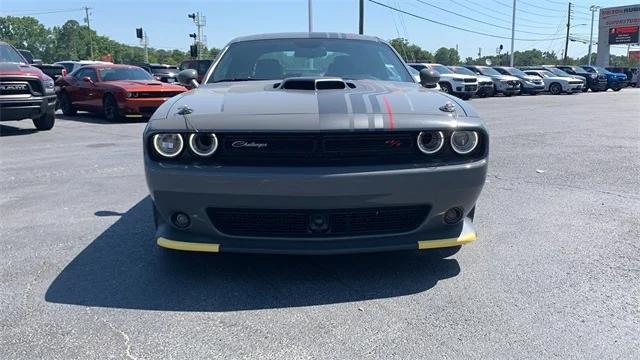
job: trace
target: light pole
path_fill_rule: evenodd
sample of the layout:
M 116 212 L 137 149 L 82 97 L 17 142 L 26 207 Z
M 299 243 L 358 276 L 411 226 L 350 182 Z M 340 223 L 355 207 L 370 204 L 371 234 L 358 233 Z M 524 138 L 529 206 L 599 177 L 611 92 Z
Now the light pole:
M 588 64 L 590 67 L 591 63 L 591 54 L 592 50 L 593 34 L 594 16 L 595 12 L 599 10 L 600 7 L 595 5 L 591 5 L 589 9 L 592 13 L 591 20 L 591 27 L 590 38 L 588 46 Z
M 515 27 L 516 7 L 516 0 L 513 0 L 512 24 L 511 39 L 511 46 L 510 63 L 510 67 L 514 67 L 514 47 Z
M 312 0 L 308 0 L 308 32 L 310 32 L 310 34 L 313 30 L 312 13 Z

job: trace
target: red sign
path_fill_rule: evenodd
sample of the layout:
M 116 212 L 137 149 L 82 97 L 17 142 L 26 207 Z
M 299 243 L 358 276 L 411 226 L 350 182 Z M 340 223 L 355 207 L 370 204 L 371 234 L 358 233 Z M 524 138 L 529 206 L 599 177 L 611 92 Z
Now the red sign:
M 628 59 L 631 60 L 635 60 L 640 61 L 640 50 L 630 50 L 628 53 Z

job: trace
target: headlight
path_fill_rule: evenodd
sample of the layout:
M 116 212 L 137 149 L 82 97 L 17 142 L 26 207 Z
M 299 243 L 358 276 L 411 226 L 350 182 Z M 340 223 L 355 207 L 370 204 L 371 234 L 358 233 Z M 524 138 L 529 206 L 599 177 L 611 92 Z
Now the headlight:
M 595 74 L 590 74 L 590 76 L 592 79 L 596 79 L 599 77 Z
M 453 81 L 461 82 L 464 80 L 461 78 L 454 78 L 456 77 L 452 78 Z
M 169 133 L 164 134 L 157 134 L 153 136 L 153 145 L 156 152 L 162 156 L 167 158 L 171 158 L 175 157 L 179 155 L 183 149 L 184 144 L 181 134 Z
M 200 156 L 204 157 L 209 156 L 215 153 L 218 147 L 218 141 L 216 135 L 212 133 L 207 134 L 205 133 L 196 133 L 190 135 L 189 140 L 189 144 L 191 151 Z
M 427 154 L 433 154 L 439 151 L 443 147 L 444 141 L 444 136 L 443 132 L 439 131 L 432 131 L 428 132 L 420 132 L 417 138 L 417 143 L 418 147 L 422 153 Z
M 477 146 L 479 141 L 479 137 L 477 132 L 473 131 L 454 131 L 451 136 L 451 145 L 454 151 L 459 154 L 467 154 L 474 150 Z
M 511 80 L 500 79 L 500 82 L 503 83 L 507 83 Z
M 43 80 L 44 88 L 49 90 L 54 89 L 54 82 L 51 78 Z

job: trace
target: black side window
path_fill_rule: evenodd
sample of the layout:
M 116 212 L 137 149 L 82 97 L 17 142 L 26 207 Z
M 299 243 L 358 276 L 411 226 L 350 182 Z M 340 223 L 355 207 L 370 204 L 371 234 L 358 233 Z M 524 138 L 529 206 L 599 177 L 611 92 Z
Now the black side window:
M 83 75 L 83 77 L 86 76 L 90 77 L 92 81 L 96 82 L 97 80 L 97 75 L 95 70 L 93 69 L 85 69 L 83 70 L 85 75 Z
M 88 76 L 86 72 L 88 70 L 86 69 L 80 69 L 75 73 L 74 78 L 78 80 L 81 80 L 83 77 Z

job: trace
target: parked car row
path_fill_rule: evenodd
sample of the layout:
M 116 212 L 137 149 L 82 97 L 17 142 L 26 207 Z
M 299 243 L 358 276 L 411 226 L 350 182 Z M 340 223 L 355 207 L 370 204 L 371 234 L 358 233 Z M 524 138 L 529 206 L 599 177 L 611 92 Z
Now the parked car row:
M 441 90 L 466 100 L 474 96 L 483 97 L 498 95 L 510 96 L 524 94 L 535 95 L 545 92 L 555 95 L 566 93 L 571 94 L 590 90 L 596 92 L 611 89 L 617 92 L 630 84 L 625 74 L 611 72 L 601 67 L 591 66 L 547 65 L 520 67 L 464 65 L 454 66 L 447 66 L 431 63 L 407 63 L 410 67 L 418 71 L 426 68 L 437 71 L 440 75 L 440 86 Z

